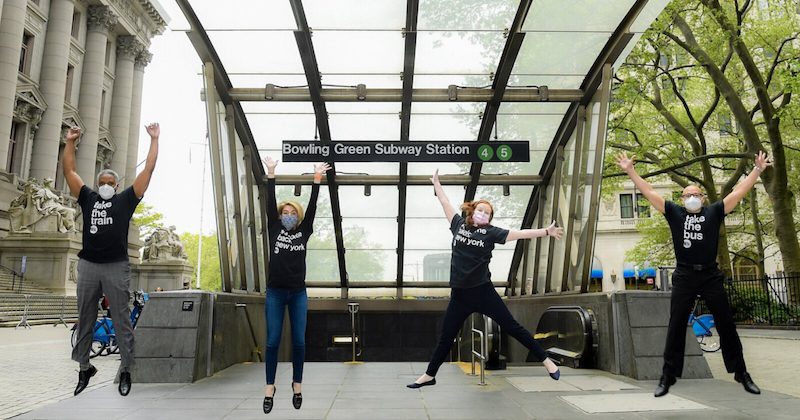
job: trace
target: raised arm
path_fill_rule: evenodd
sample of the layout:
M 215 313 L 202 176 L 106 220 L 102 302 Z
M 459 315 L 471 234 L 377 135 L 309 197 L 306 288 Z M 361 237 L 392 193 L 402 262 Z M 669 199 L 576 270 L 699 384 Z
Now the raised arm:
M 629 158 L 625 152 L 624 152 L 617 156 L 617 162 L 619 166 L 629 177 L 637 188 L 656 210 L 663 214 L 665 211 L 665 199 L 656 192 L 651 185 L 640 176 L 636 171 L 634 167 L 634 161 L 635 155 L 633 155 Z
M 273 222 L 279 220 L 275 190 L 275 169 L 279 161 L 277 161 L 268 156 L 262 159 L 262 160 L 267 170 L 267 176 L 268 178 L 267 187 L 266 208 L 267 218 L 269 222 Z
M 768 166 L 772 165 L 771 161 L 764 152 L 760 151 L 755 157 L 755 166 L 749 175 L 741 182 L 735 186 L 732 192 L 723 198 L 724 210 L 725 214 L 727 214 L 734 210 L 737 205 L 739 204 L 746 194 L 748 194 L 757 182 L 760 175 Z
M 322 177 L 331 167 L 326 163 L 322 163 L 314 166 L 314 178 L 311 195 L 304 217 L 303 223 L 313 223 L 316 211 L 316 205 L 319 193 L 320 185 Z
M 137 198 L 141 199 L 144 195 L 149 185 L 152 175 L 154 171 L 158 155 L 158 145 L 160 133 L 160 127 L 158 123 L 151 123 L 145 127 L 151 139 L 150 146 L 143 171 L 137 175 L 132 185 L 135 194 Z
M 563 228 L 555 226 L 557 222 L 553 221 L 547 228 L 537 229 L 510 230 L 508 235 L 505 241 L 512 241 L 520 239 L 529 239 L 546 236 L 551 236 L 557 239 L 561 239 L 563 232 Z
M 67 134 L 65 148 L 63 152 L 62 163 L 64 177 L 69 187 L 71 193 L 75 198 L 79 197 L 80 191 L 85 184 L 76 171 L 75 154 L 76 147 L 75 144 L 81 133 L 81 129 L 77 127 L 71 127 Z
M 450 224 L 452 221 L 455 214 L 455 210 L 445 193 L 439 180 L 438 173 L 438 168 L 431 179 L 434 186 L 434 190 L 437 197 L 438 198 L 443 209 L 447 220 Z

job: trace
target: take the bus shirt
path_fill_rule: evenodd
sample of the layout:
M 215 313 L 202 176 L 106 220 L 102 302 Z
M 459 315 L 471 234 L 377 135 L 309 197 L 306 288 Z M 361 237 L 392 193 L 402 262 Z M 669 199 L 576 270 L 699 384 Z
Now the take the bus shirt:
M 491 276 L 489 265 L 494 247 L 496 243 L 505 244 L 508 234 L 508 230 L 489 225 L 480 227 L 468 226 L 464 218 L 457 213 L 452 219 L 450 229 L 453 234 L 450 274 L 450 287 L 455 288 L 470 288 L 480 286 L 491 281 Z
M 78 253 L 78 257 L 94 263 L 106 263 L 124 261 L 128 261 L 128 234 L 130 221 L 141 199 L 137 197 L 132 187 L 128 187 L 120 193 L 113 196 L 108 200 L 102 199 L 97 192 L 84 185 L 79 192 L 78 203 L 82 208 L 83 230 L 82 237 L 83 249 Z
M 720 227 L 724 220 L 724 203 L 720 200 L 706 207 L 702 207 L 698 213 L 690 213 L 682 206 L 670 201 L 666 201 L 664 214 L 670 228 L 677 262 L 685 264 L 700 264 L 705 265 L 714 263 L 716 259 L 719 239 Z

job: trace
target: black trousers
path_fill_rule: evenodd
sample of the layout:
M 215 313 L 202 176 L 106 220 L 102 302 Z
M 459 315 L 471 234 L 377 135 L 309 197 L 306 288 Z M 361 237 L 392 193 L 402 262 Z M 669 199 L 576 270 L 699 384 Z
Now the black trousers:
M 469 315 L 476 312 L 489 316 L 501 327 L 502 331 L 512 336 L 527 348 L 532 351 L 538 360 L 544 360 L 547 356 L 545 350 L 535 341 L 530 333 L 516 321 L 494 288 L 492 284 L 487 284 L 468 289 L 458 288 L 451 289 L 451 298 L 444 319 L 440 338 L 426 372 L 430 376 L 436 376 L 439 368 L 444 361 L 458 332 Z
M 698 271 L 678 266 L 672 277 L 673 286 L 671 300 L 670 317 L 664 354 L 663 374 L 674 377 L 678 377 L 682 375 L 687 324 L 696 296 L 701 295 L 714 318 L 717 332 L 720 338 L 721 348 L 726 369 L 730 373 L 744 373 L 746 369 L 742 351 L 742 345 L 736 330 L 724 285 L 725 275 L 717 267 L 713 267 Z

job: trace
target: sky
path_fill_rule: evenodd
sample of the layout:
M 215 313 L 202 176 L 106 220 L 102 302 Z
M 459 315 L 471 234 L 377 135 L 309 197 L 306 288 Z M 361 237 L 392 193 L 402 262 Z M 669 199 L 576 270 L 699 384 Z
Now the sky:
M 153 38 L 150 48 L 154 58 L 146 68 L 143 91 L 141 121 L 143 125 L 152 122 L 159 122 L 161 129 L 158 161 L 152 181 L 143 200 L 164 215 L 164 222 L 167 226 L 174 225 L 179 232 L 197 233 L 200 229 L 201 207 L 203 208 L 203 233 L 216 230 L 213 209 L 213 194 L 211 182 L 210 163 L 206 162 L 206 177 L 205 188 L 201 188 L 203 175 L 203 159 L 208 150 L 204 145 L 206 134 L 205 106 L 200 97 L 202 79 L 198 74 L 202 71 L 201 62 L 184 32 L 167 29 L 163 34 Z M 169 28 L 184 29 L 188 26 L 175 2 L 170 0 L 160 0 L 170 19 Z M 149 148 L 149 138 L 143 128 L 140 135 L 138 156 L 140 162 L 145 158 Z

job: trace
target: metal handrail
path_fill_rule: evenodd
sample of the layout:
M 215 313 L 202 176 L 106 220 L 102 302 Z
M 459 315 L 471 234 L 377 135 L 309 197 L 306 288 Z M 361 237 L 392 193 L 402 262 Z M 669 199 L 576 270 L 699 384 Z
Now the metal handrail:
M 474 314 L 470 315 L 471 325 L 471 375 L 475 377 L 475 357 L 477 356 L 480 361 L 480 381 L 479 385 L 486 385 L 485 378 L 485 363 L 488 353 L 486 335 L 484 331 L 475 328 L 474 321 Z M 474 346 L 475 342 L 474 343 L 475 334 L 480 335 L 480 343 L 481 351 L 476 353 Z M 486 315 L 483 315 L 484 319 L 484 328 L 488 322 Z
M 18 292 L 21 291 L 22 285 L 23 273 L 20 273 L 15 270 L 5 266 L 1 265 L 0 264 L 0 269 L 2 269 L 8 271 L 11 275 L 12 273 L 12 285 L 11 289 L 13 293 L 13 291 L 16 284 L 16 278 L 18 277 L 20 278 L 20 282 L 18 288 Z
M 247 309 L 247 305 L 243 303 L 235 303 L 235 307 L 244 309 L 244 313 L 247 321 L 254 347 L 253 351 L 256 355 L 259 362 L 263 362 L 261 350 L 258 345 L 258 343 Z

